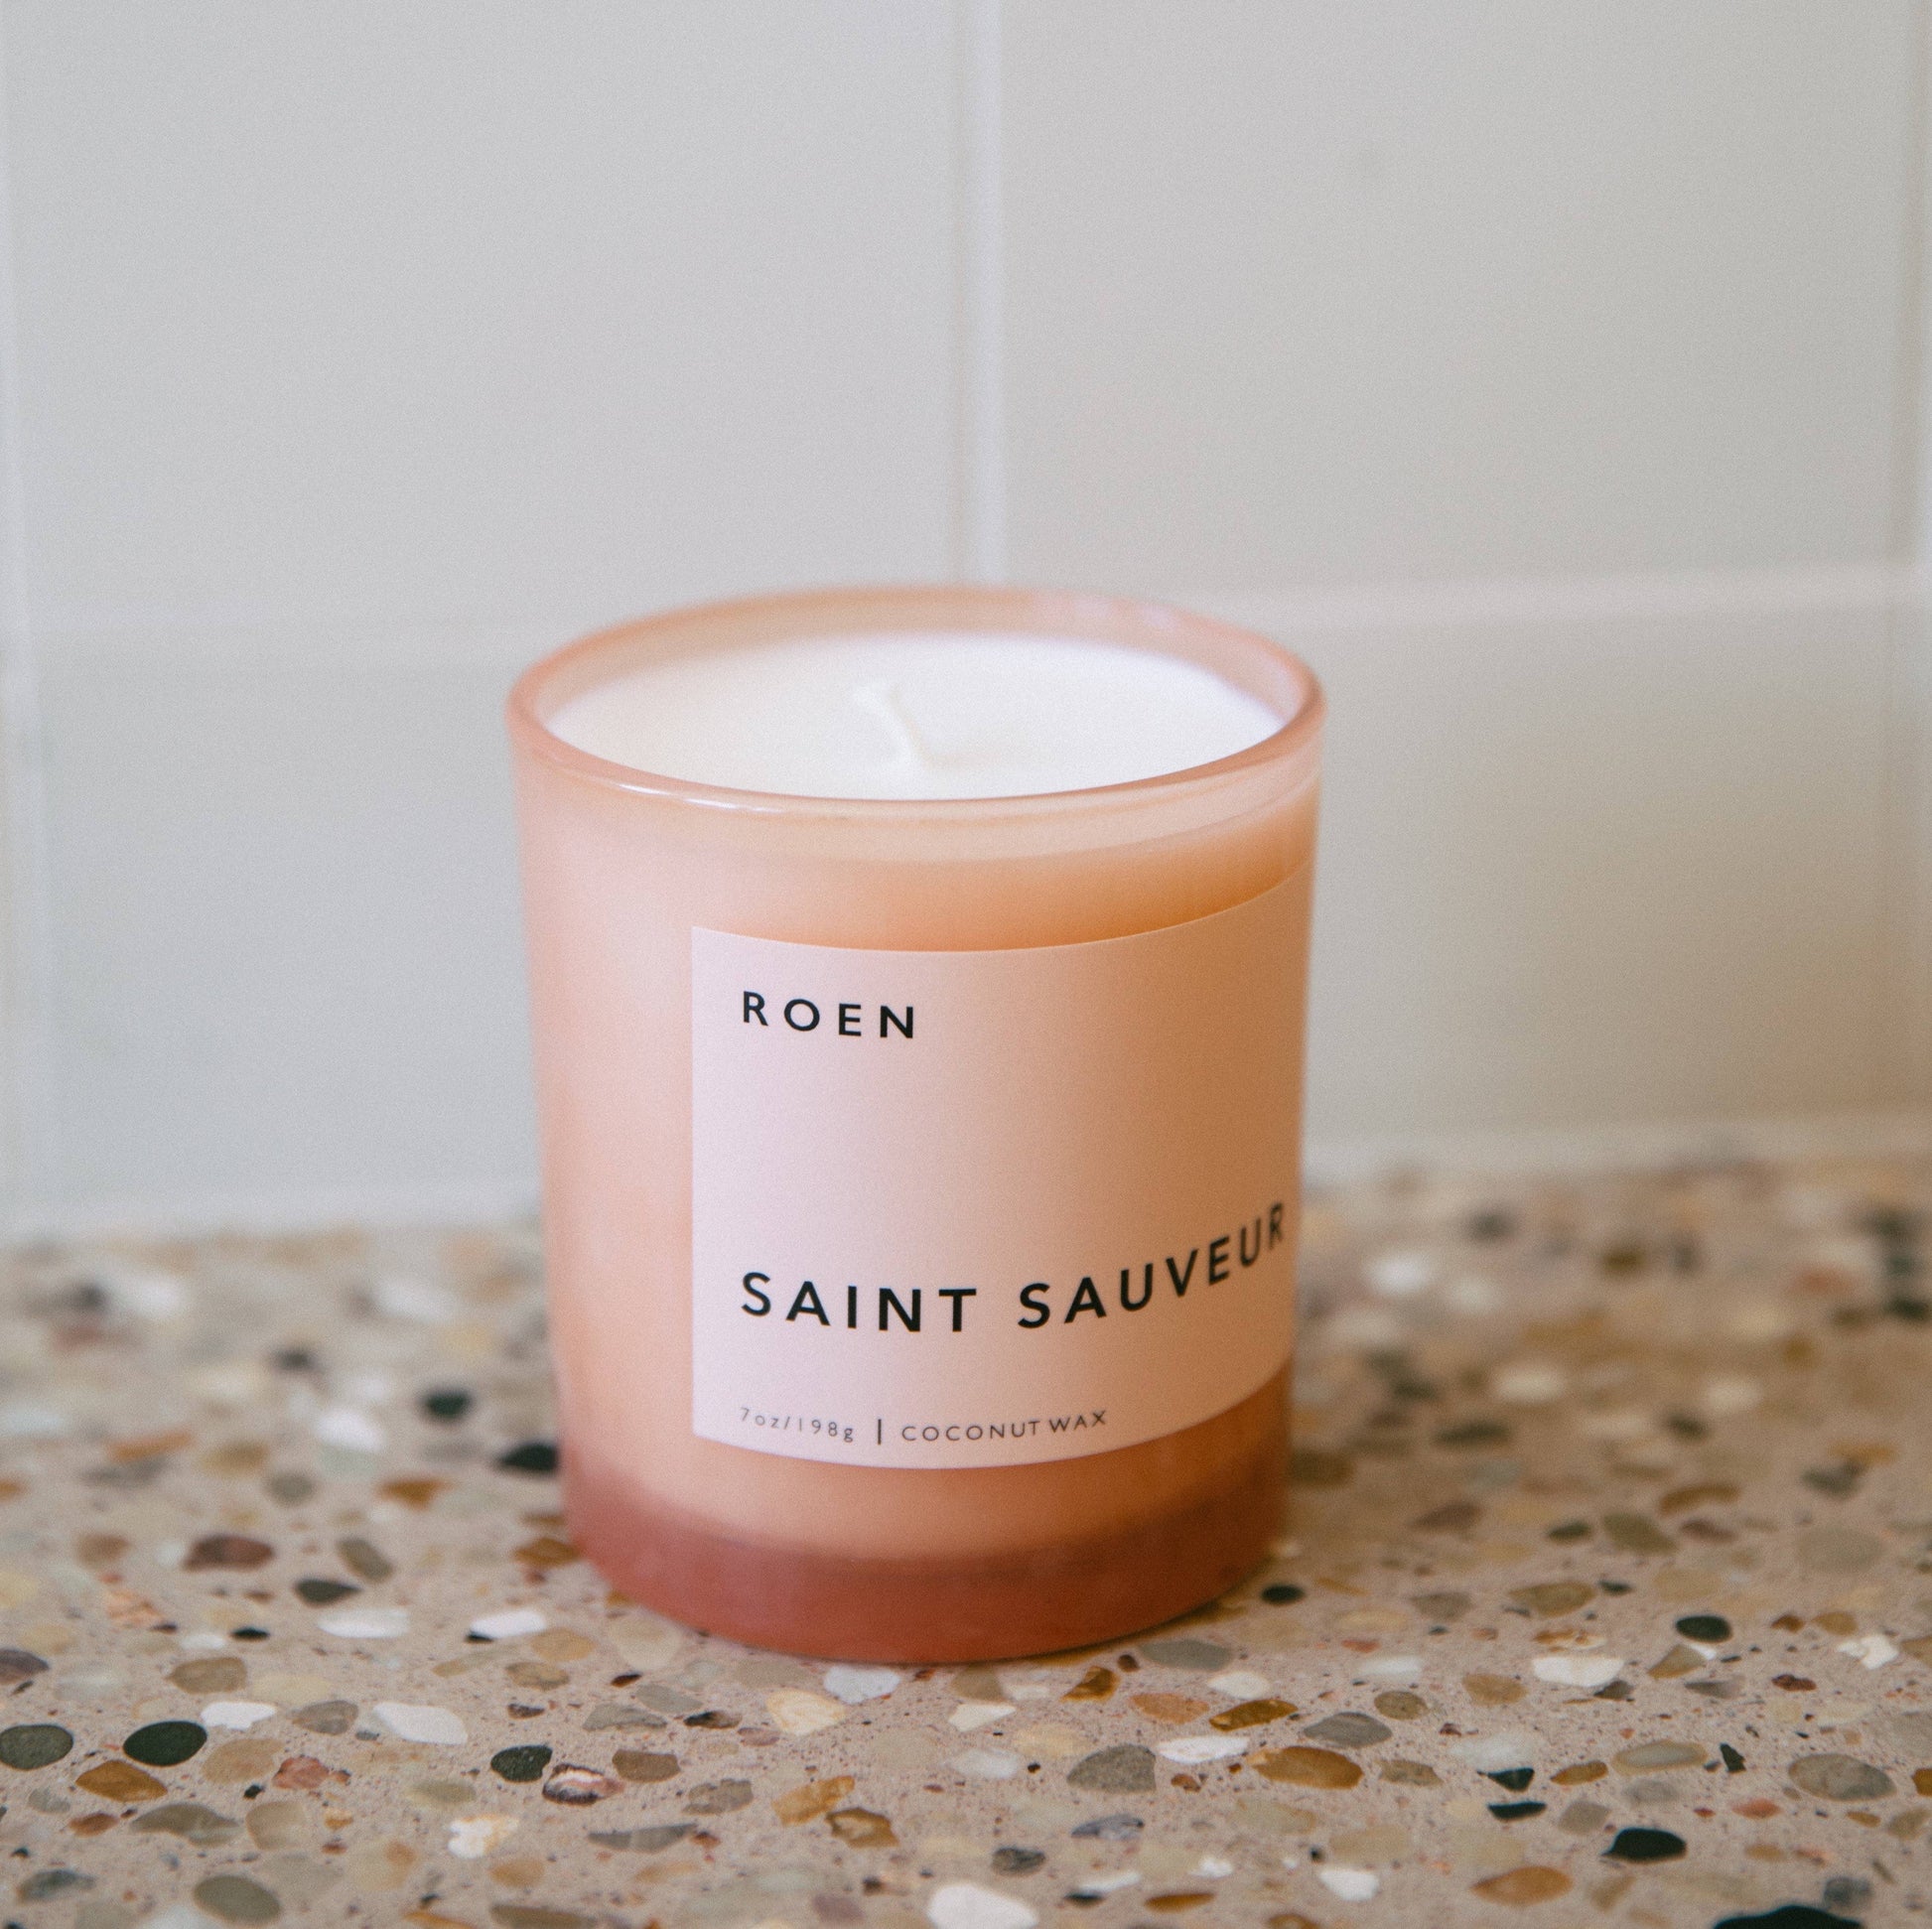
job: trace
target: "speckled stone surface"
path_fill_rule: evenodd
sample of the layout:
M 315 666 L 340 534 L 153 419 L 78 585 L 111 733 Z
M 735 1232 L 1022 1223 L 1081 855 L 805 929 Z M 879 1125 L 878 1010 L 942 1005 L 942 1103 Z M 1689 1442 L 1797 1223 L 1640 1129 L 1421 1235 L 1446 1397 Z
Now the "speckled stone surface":
M 1308 1219 L 1293 1534 L 1264 1572 L 1187 1621 L 1077 1655 L 967 1669 L 827 1668 L 687 1633 L 610 1594 L 570 1546 L 556 1510 L 536 1249 L 529 1230 L 28 1250 L 10 1256 L 0 1308 L 0 1921 L 97 1929 L 292 1920 L 532 1929 L 692 1924 L 1028 1929 L 1033 1923 L 1315 1925 L 1897 1923 L 1932 1910 L 1932 1277 L 1921 1249 L 1932 1164 L 1721 1167 L 1626 1180 L 1379 1182 L 1314 1200 Z

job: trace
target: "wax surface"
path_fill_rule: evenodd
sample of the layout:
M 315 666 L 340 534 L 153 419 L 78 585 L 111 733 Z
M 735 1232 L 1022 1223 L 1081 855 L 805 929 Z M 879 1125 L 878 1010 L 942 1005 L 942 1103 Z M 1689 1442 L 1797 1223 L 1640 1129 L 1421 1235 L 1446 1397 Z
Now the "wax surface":
M 1211 672 L 1177 658 L 1108 643 L 1036 634 L 960 631 L 874 634 L 750 645 L 668 658 L 601 683 L 565 702 L 547 721 L 557 737 L 596 756 L 645 772 L 722 787 L 804 796 L 884 799 L 972 798 L 1041 794 L 1129 782 L 1216 760 L 1261 742 L 1282 727 L 1277 713 Z

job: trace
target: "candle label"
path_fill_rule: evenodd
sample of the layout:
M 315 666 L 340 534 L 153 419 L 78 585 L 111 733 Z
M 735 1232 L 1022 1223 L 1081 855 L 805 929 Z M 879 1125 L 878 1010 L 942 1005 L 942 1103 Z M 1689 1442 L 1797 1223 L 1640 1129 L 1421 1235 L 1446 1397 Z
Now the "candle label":
M 1295 969 L 1309 910 L 1307 872 L 1240 905 L 1180 924 L 1107 940 L 1002 951 L 885 951 L 799 944 L 700 929 L 693 932 L 693 1430 L 701 1437 L 758 1450 L 855 1464 L 920 1468 L 1002 1465 L 1072 1457 L 1146 1442 L 1205 1421 L 1254 1393 L 1286 1364 L 1292 1336 L 1302 1013 Z

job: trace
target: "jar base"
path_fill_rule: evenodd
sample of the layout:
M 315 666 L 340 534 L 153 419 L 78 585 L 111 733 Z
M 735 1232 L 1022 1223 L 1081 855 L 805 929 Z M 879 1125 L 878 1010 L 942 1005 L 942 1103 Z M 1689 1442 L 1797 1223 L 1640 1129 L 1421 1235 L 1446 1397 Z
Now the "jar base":
M 937 1664 L 1008 1659 L 1090 1646 L 1161 1624 L 1219 1595 L 1259 1565 L 1282 1526 L 1286 1499 L 1286 1434 L 1280 1429 L 1208 1494 L 1123 1529 L 1002 1555 L 910 1561 L 842 1557 L 727 1536 L 680 1513 L 653 1506 L 634 1489 L 565 1455 L 565 1511 L 576 1544 L 616 1587 L 639 1602 L 685 1624 L 754 1646 L 836 1660 Z

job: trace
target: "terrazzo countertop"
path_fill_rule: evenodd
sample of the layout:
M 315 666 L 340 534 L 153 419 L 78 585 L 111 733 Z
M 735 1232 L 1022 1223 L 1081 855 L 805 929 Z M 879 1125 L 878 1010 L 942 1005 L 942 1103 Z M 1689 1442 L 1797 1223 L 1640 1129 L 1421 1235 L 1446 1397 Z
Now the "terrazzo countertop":
M 1083 1654 L 969 1668 L 829 1667 L 747 1650 L 672 1626 L 605 1590 L 557 1516 L 536 1249 L 529 1230 L 33 1249 L 10 1256 L 0 1308 L 1 1918 L 77 1929 L 309 1921 L 540 1929 L 609 1925 L 1028 1929 L 1034 1923 L 1337 1925 L 1893 1924 L 1932 1909 L 1924 1826 L 1932 1811 L 1932 1294 L 1919 1250 L 1932 1163 L 1714 1167 L 1639 1179 L 1379 1183 L 1315 1198 L 1308 1218 L 1293 1537 L 1232 1595 L 1177 1624 Z

